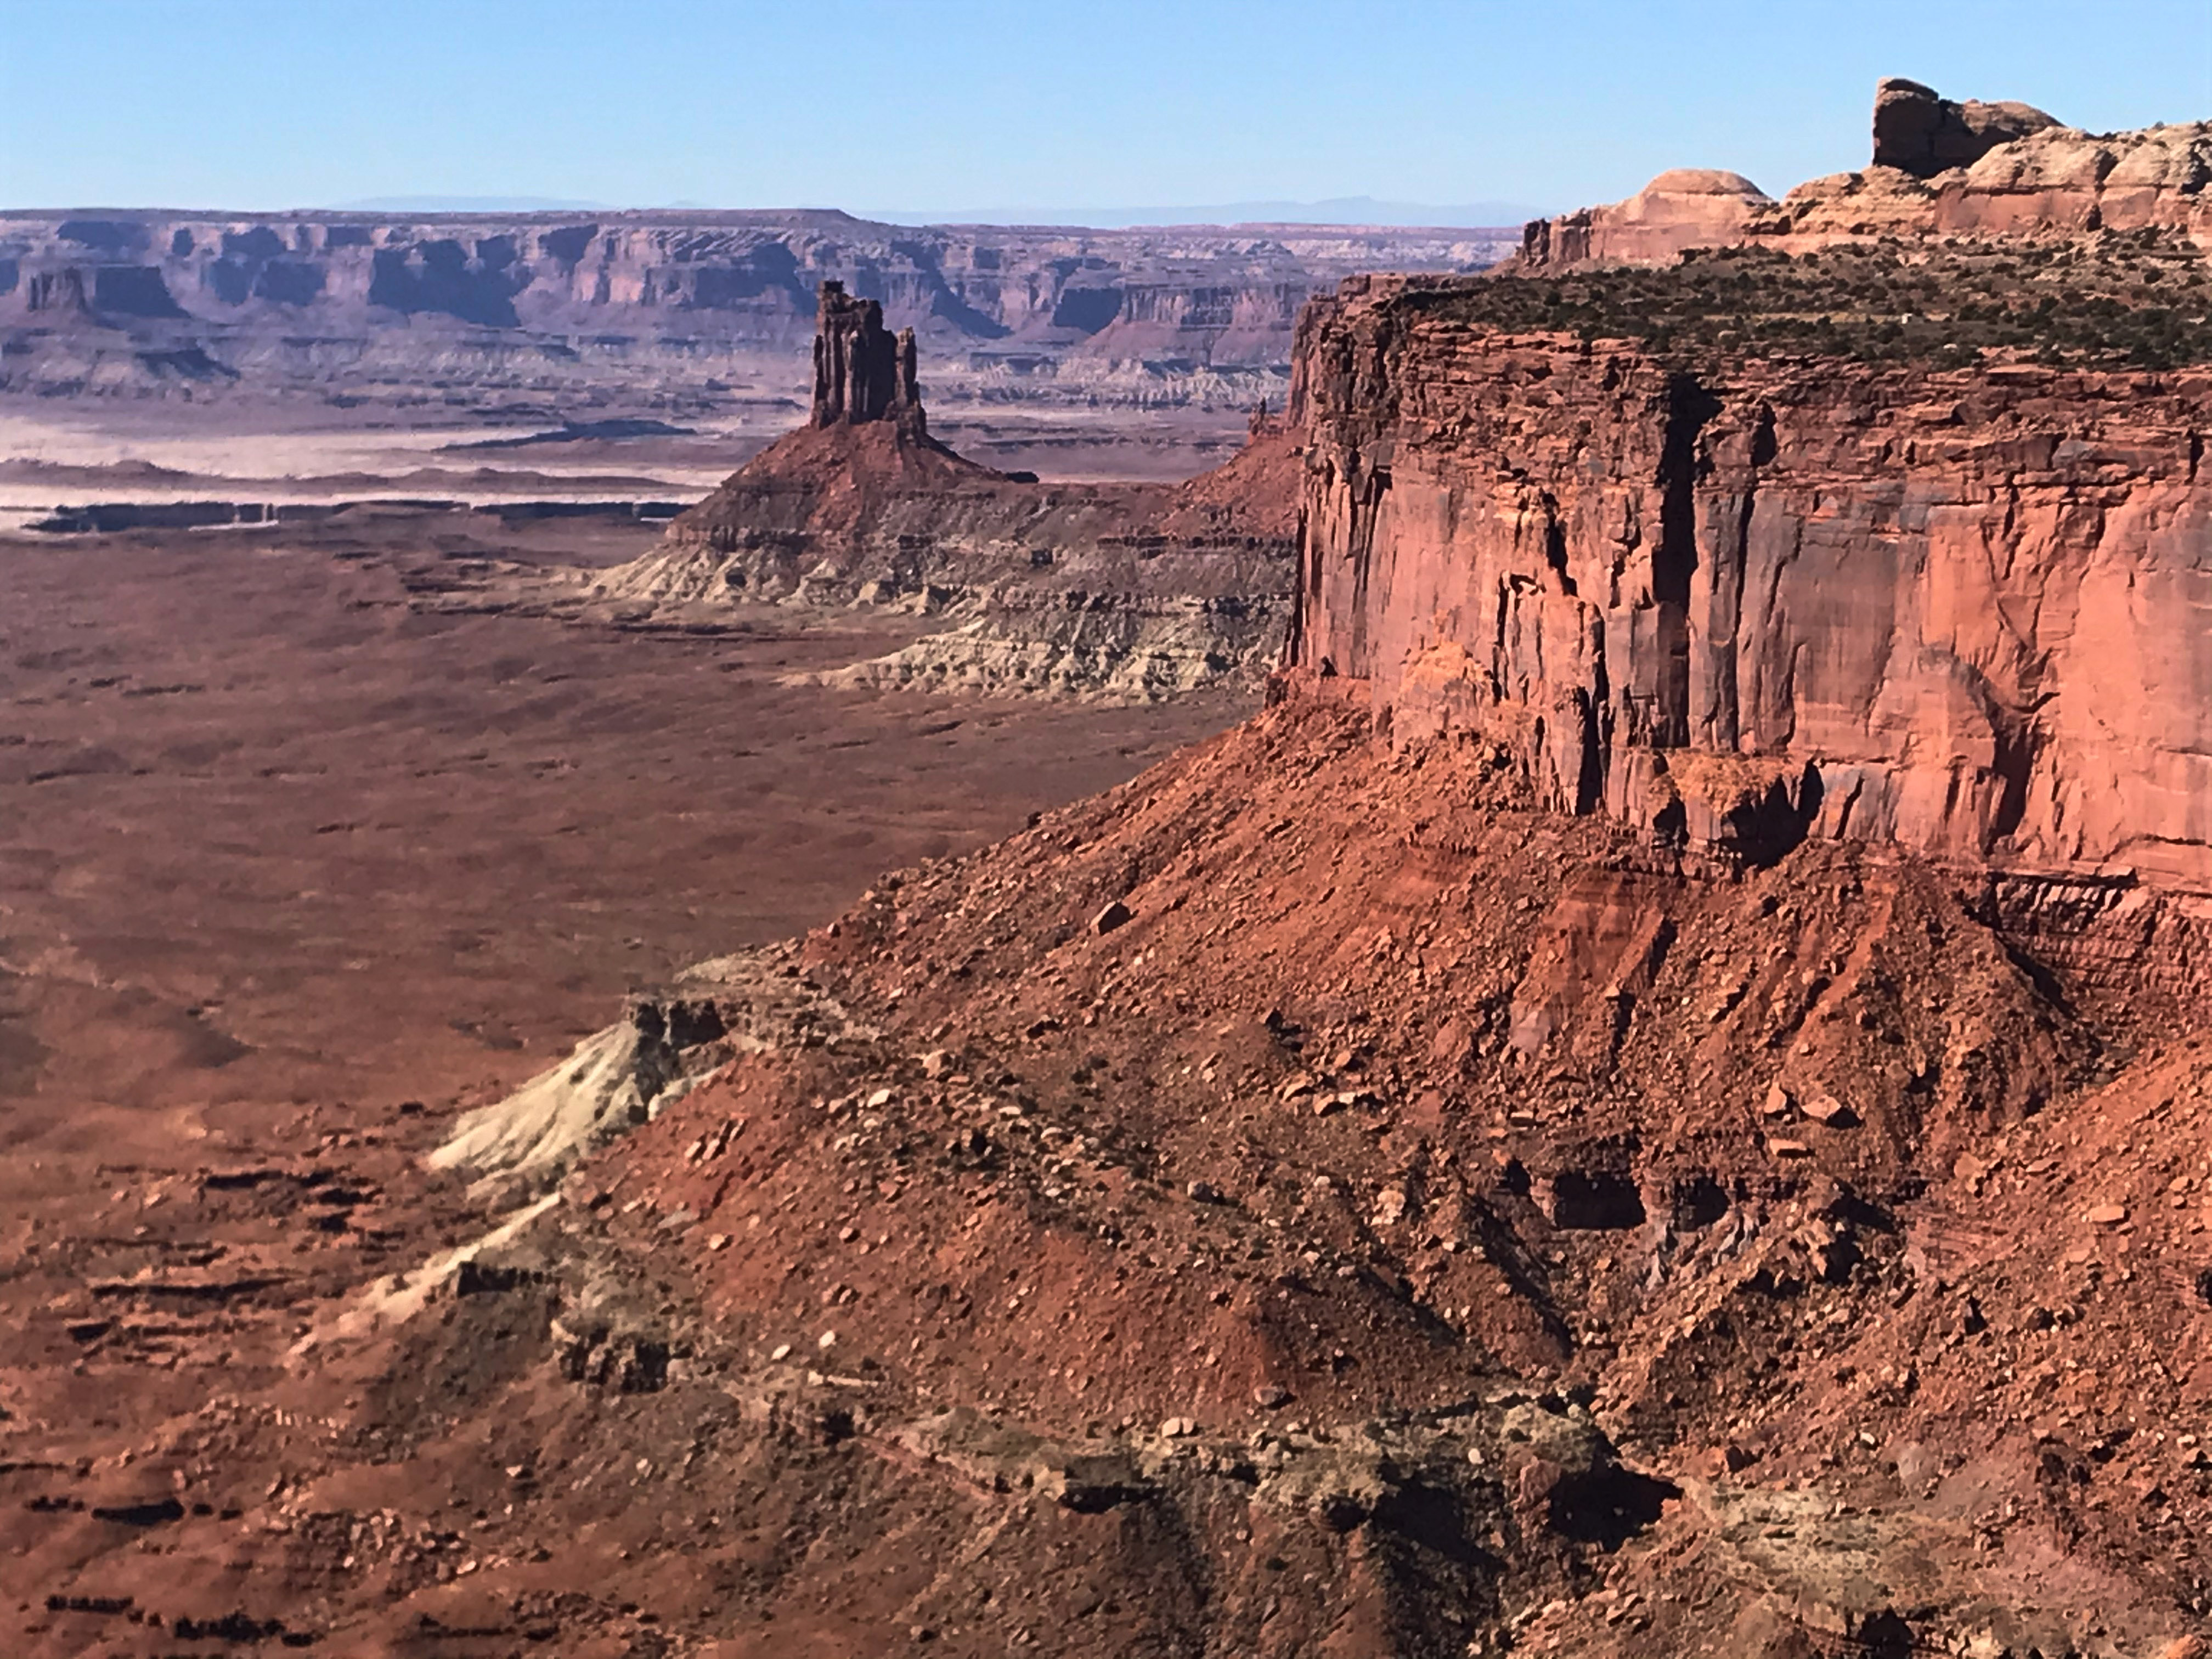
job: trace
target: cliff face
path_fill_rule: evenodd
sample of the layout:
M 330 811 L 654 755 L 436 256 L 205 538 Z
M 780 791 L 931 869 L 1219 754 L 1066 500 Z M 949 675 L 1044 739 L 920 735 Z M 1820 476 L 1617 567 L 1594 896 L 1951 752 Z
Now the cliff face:
M 2212 883 L 2212 488 L 2199 475 L 2212 373 L 2119 374 L 2016 367 L 1966 374 L 1827 361 L 1683 365 L 1626 345 L 1498 332 L 1452 319 L 1395 284 L 1356 283 L 1302 322 L 1297 390 L 1310 426 L 1295 662 L 1370 682 L 1401 735 L 1467 731 L 1518 759 L 1555 806 L 1611 814 L 1678 838 L 1758 853 L 1812 835 L 1881 841 L 1974 863 L 2135 871 L 2201 888 Z
M 1308 295 L 1360 269 L 1475 270 L 1510 251 L 1513 232 L 1252 226 L 1093 231 L 1079 228 L 902 227 L 832 212 L 441 216 L 398 218 L 325 214 L 234 216 L 149 213 L 0 216 L 0 333 L 15 333 L 1 386 L 53 392 L 80 389 L 85 347 L 112 333 L 145 349 L 197 346 L 251 386 L 276 390 L 323 385 L 342 369 L 349 396 L 384 381 L 538 385 L 634 366 L 672 384 L 712 378 L 728 351 L 789 351 L 806 339 L 820 281 L 835 281 L 945 352 L 973 352 L 959 367 L 1033 386 L 1060 376 L 1091 387 L 1115 365 L 1162 360 L 1154 378 L 1218 364 L 1231 372 L 1285 368 L 1295 312 Z
M 889 421 L 909 441 L 926 438 L 926 423 L 916 374 L 917 354 L 914 331 L 908 328 L 894 336 L 884 328 L 880 303 L 848 297 L 839 283 L 824 283 L 819 292 L 811 418 L 817 428 Z

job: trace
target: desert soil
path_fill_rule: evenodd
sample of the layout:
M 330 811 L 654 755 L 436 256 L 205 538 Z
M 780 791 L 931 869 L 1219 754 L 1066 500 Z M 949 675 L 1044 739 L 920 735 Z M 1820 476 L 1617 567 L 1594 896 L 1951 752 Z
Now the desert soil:
M 701 957 L 802 931 L 844 909 L 878 872 L 1012 832 L 1036 811 L 1107 787 L 1243 712 L 1224 701 L 1146 709 L 869 696 L 786 681 L 902 643 L 896 626 L 742 615 L 719 635 L 637 634 L 498 613 L 425 614 L 408 601 L 444 567 L 482 557 L 608 564 L 641 551 L 653 529 L 584 523 L 505 531 L 472 517 L 398 515 L 317 528 L 8 540 L 0 553 L 0 1650 L 11 1653 L 167 1652 L 191 1629 L 272 1642 L 312 1592 L 283 1549 L 241 1543 L 240 1516 L 284 1474 L 287 1414 L 340 1411 L 346 1382 L 284 1371 L 283 1350 L 343 1297 L 473 1224 L 456 1185 L 414 1167 L 457 1109 L 497 1097 L 615 1014 L 623 994 Z

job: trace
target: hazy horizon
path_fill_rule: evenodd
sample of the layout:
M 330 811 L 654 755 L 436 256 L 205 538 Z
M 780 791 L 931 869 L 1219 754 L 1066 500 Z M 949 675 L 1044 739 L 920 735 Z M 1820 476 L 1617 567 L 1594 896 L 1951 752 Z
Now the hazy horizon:
M 2093 131 L 2212 115 L 2212 10 L 2194 0 L 2124 0 L 2097 9 L 2094 29 L 2062 3 L 1712 3 L 1403 4 L 1379 9 L 1337 0 L 1201 4 L 1128 0 L 1105 29 L 1092 17 L 977 0 L 928 7 L 854 0 L 831 11 L 689 0 L 616 13 L 568 3 L 235 0 L 220 9 L 150 0 L 0 1 L 0 200 L 43 204 L 198 203 L 235 212 L 301 210 L 306 204 L 441 200 L 743 204 L 836 204 L 897 222 L 1213 222 L 1226 205 L 1455 204 L 1375 223 L 1474 218 L 1479 226 L 1622 197 L 1668 167 L 1724 167 L 1778 194 L 1802 179 L 1863 165 L 1875 80 L 1905 74 L 1952 96 L 2023 100 Z
M 276 208 L 235 209 L 223 204 L 94 203 L 0 204 L 0 215 L 87 214 L 220 216 L 232 212 L 276 216 L 293 215 L 474 215 L 497 216 L 704 214 L 751 215 L 846 214 L 857 221 L 907 227 L 941 226 L 1040 227 L 1095 229 L 1159 228 L 1185 225 L 1231 228 L 1244 225 L 1491 230 L 1514 227 L 1549 210 L 1515 203 L 1482 203 L 1454 207 L 1376 201 L 1364 197 L 1313 202 L 1254 202 L 1143 207 L 960 209 L 929 210 L 857 210 L 824 204 L 717 204 L 690 201 L 625 204 L 608 202 L 493 194 L 462 197 L 404 195 Z

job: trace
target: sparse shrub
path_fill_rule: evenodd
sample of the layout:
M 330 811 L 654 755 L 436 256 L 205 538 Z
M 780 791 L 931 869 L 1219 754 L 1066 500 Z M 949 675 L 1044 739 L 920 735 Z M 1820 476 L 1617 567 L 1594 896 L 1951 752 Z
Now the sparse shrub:
M 1873 362 L 1930 361 L 1954 366 L 1982 360 L 1991 351 L 2059 362 L 2164 367 L 2212 361 L 2212 320 L 2174 307 L 2171 296 L 2187 290 L 2194 302 L 2211 276 L 2203 256 L 2185 241 L 2174 244 L 2155 287 L 2140 277 L 2129 241 L 2110 240 L 2098 246 L 2032 247 L 1955 241 L 1935 252 L 1891 241 L 1793 258 L 1759 247 L 1689 251 L 1674 267 L 1601 269 L 1546 278 L 1493 277 L 1407 295 L 1405 304 L 1438 310 L 1469 325 L 1574 331 L 1580 338 L 1629 337 L 1662 355 L 1819 353 Z

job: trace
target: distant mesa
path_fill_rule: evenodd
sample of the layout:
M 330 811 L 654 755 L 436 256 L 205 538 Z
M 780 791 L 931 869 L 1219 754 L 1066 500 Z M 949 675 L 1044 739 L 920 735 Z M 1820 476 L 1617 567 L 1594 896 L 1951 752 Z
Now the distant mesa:
M 480 196 L 399 195 L 356 199 L 335 204 L 331 210 L 341 212 L 479 215 L 483 214 L 592 213 L 617 211 L 611 204 L 587 199 L 520 196 Z
M 1498 200 L 1447 205 L 1404 203 L 1361 196 L 1313 201 L 1255 200 L 1212 204 L 1097 208 L 1026 206 L 946 209 L 923 212 L 902 210 L 872 211 L 868 216 L 888 222 L 921 226 L 940 225 L 1055 227 L 1127 229 L 1199 226 L 1336 228 L 1349 230 L 1369 228 L 1483 228 L 1518 225 L 1539 210 L 1528 204 Z
M 659 410 L 719 408 L 737 376 L 798 374 L 824 279 L 880 306 L 884 328 L 910 327 L 939 357 L 938 395 L 1079 405 L 1241 404 L 1283 393 L 1298 308 L 1346 276 L 1378 269 L 1462 273 L 1510 254 L 1517 233 L 1492 228 L 1348 228 L 1273 224 L 1140 230 L 888 225 L 837 212 L 297 212 L 246 214 L 102 210 L 0 214 L 0 325 L 21 326 L 0 357 L 0 391 L 49 395 L 197 395 L 202 383 L 152 371 L 142 351 L 191 351 L 230 364 L 252 389 L 405 403 L 430 379 L 452 395 L 482 391 L 590 408 L 617 384 Z M 895 390 L 878 340 L 872 374 Z

